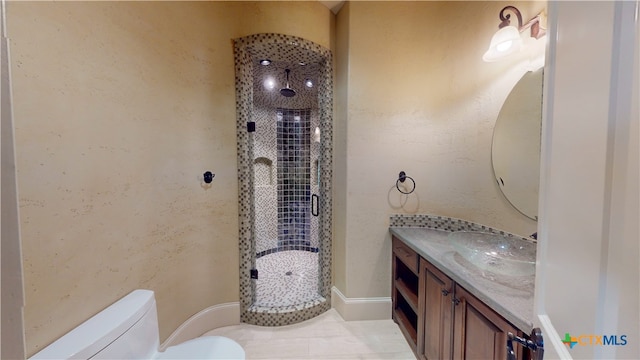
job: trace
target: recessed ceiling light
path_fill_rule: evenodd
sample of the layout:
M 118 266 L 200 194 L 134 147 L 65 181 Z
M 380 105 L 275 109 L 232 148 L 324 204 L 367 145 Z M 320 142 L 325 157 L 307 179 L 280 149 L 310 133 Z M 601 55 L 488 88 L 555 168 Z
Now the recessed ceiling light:
M 261 61 L 260 59 L 260 64 L 264 66 L 270 65 L 271 64 L 271 60 L 266 59 L 262 59 Z
M 299 62 L 298 64 L 301 66 L 305 66 L 308 65 L 304 62 Z
M 311 79 L 306 79 L 305 81 L 305 85 L 309 88 L 312 88 L 313 87 L 313 83 Z
M 273 78 L 266 78 L 264 82 L 264 87 L 268 90 L 273 90 L 275 87 L 275 82 Z

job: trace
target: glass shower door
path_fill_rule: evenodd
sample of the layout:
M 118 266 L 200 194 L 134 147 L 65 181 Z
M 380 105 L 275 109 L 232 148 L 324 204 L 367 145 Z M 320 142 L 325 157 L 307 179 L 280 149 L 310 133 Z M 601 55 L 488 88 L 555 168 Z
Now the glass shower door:
M 261 165 L 254 164 L 254 169 L 256 184 L 266 184 L 258 176 L 272 176 L 275 181 L 269 186 L 256 186 L 255 192 L 256 236 L 256 268 L 258 272 L 254 306 L 277 308 L 299 305 L 319 298 L 318 285 L 319 274 L 318 269 L 318 212 L 319 200 L 317 196 L 319 189 L 317 174 L 319 143 L 312 138 L 313 118 L 311 109 L 292 109 L 278 108 L 275 112 L 275 122 L 270 115 L 271 120 L 257 127 L 256 148 L 260 149 L 267 146 L 264 142 L 273 140 L 273 145 L 268 146 L 276 151 L 258 150 L 266 153 L 271 152 L 276 160 L 272 167 L 276 171 L 262 171 L 255 168 Z M 261 126 L 266 131 L 270 129 L 272 134 L 259 134 Z M 276 231 L 276 239 L 270 238 L 274 233 L 274 226 Z

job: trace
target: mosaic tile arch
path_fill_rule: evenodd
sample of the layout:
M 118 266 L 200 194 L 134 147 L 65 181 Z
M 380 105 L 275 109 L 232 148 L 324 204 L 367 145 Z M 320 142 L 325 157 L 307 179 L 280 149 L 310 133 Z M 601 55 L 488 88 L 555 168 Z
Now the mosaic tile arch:
M 461 219 L 444 216 L 427 214 L 416 214 L 412 215 L 400 214 L 392 214 L 389 219 L 390 227 L 422 227 L 450 232 L 461 231 L 472 231 L 494 233 L 509 237 L 514 237 L 522 240 L 538 242 L 530 237 L 528 238 L 502 230 L 488 226 Z
M 298 37 L 282 34 L 264 33 L 234 39 L 239 200 L 240 293 L 241 322 L 265 326 L 280 326 L 308 320 L 330 309 L 331 266 L 332 170 L 333 135 L 333 75 L 331 51 L 315 43 Z M 298 243 L 278 244 L 276 236 L 278 230 L 268 225 L 278 214 L 256 214 L 256 196 L 277 196 L 277 187 L 254 185 L 271 183 L 256 179 L 273 171 L 277 164 L 277 155 L 256 145 L 261 140 L 255 138 L 261 126 L 276 126 L 275 122 L 261 122 L 263 115 L 272 111 L 275 119 L 276 108 L 296 110 L 310 109 L 311 128 L 319 127 L 321 142 L 310 146 L 317 146 L 318 158 L 312 167 L 312 192 L 319 195 L 318 217 L 312 217 L 311 228 L 317 228 L 317 236 L 308 243 Z M 261 79 L 267 69 L 258 64 L 260 59 L 270 59 L 275 81 L 281 81 L 286 68 L 291 69 L 291 87 L 297 91 L 296 96 L 287 100 L 265 91 Z M 292 301 L 289 295 L 256 302 L 256 293 L 265 291 L 265 283 L 250 279 L 250 270 L 258 267 L 262 273 L 275 268 L 274 276 L 278 279 L 267 286 L 269 295 L 282 288 L 290 292 L 301 292 L 298 302 Z M 297 281 L 296 272 L 314 275 L 318 279 Z M 256 121 L 257 132 L 248 133 L 246 124 L 251 121 Z M 290 264 L 293 270 L 281 275 L 277 273 L 284 264 Z M 311 78 L 313 87 L 305 87 L 300 84 Z M 309 288 L 313 288 L 316 296 L 308 297 Z M 302 288 L 290 287 L 297 283 L 303 284 Z M 298 257 L 290 257 L 295 253 L 303 254 Z M 279 82 L 275 89 L 283 87 Z M 294 248 L 285 248 L 293 244 Z

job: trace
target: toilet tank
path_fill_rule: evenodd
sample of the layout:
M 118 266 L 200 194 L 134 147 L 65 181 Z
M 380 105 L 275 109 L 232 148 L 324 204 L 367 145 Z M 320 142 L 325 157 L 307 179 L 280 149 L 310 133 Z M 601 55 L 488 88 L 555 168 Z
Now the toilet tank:
M 86 321 L 39 352 L 30 359 L 148 359 L 155 355 L 159 346 L 158 324 L 156 304 L 153 291 L 147 290 L 135 290 L 129 294 Z

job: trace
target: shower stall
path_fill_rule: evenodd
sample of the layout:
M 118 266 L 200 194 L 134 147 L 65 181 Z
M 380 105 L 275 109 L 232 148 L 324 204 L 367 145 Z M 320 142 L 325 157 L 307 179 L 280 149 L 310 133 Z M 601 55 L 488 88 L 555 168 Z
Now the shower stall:
M 330 51 L 307 40 L 280 34 L 258 34 L 234 40 L 236 77 L 237 125 L 239 175 L 240 241 L 240 283 L 241 321 L 254 324 L 273 326 L 290 324 L 314 317 L 330 308 L 331 230 L 332 102 L 332 75 Z

